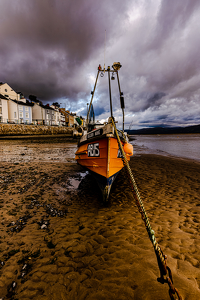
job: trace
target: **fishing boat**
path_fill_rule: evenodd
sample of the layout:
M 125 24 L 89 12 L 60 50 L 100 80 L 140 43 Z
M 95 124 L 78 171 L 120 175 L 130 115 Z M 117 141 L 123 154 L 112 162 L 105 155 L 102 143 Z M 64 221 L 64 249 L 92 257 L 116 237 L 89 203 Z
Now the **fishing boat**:
M 98 68 L 94 89 L 91 93 L 91 99 L 87 115 L 86 130 L 83 130 L 83 134 L 78 143 L 78 148 L 75 154 L 75 158 L 78 163 L 89 170 L 95 178 L 102 192 L 103 199 L 106 203 L 109 198 L 111 187 L 116 177 L 124 166 L 123 161 L 123 154 L 118 143 L 118 139 L 120 139 L 123 146 L 124 152 L 128 161 L 133 153 L 133 147 L 128 142 L 128 138 L 126 132 L 124 132 L 124 109 L 125 109 L 123 93 L 121 91 L 118 72 L 121 67 L 121 63 L 114 63 L 111 70 L 110 66 L 102 68 L 100 64 Z M 107 122 L 103 123 L 95 122 L 93 104 L 92 104 L 99 76 L 103 77 L 106 72 L 108 75 L 109 94 L 110 102 L 110 116 Z M 117 123 L 113 115 L 112 105 L 111 84 L 111 80 L 115 79 L 117 77 L 119 91 L 119 95 L 123 117 L 123 129 L 121 130 L 116 129 L 115 123 Z

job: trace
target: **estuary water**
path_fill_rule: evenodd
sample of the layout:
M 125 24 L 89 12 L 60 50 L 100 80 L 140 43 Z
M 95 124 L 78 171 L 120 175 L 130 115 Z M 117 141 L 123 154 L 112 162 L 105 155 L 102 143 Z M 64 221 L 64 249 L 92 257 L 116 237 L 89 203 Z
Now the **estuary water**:
M 22 162 L 39 161 L 52 162 L 75 163 L 75 153 L 77 149 L 77 142 L 60 138 L 58 139 L 50 139 L 44 138 L 44 140 L 29 139 L 7 140 L 0 140 L 0 161 L 17 163 Z M 151 135 L 131 136 L 130 142 L 134 148 L 134 155 L 147 154 L 157 154 L 167 156 L 172 156 L 200 161 L 200 134 L 183 134 L 179 135 Z
M 139 135 L 131 136 L 130 141 L 134 148 L 134 152 L 136 155 L 141 154 L 156 154 L 168 156 L 174 156 L 182 158 L 192 159 L 193 160 L 200 161 L 200 134 L 175 134 L 171 135 Z M 136 139 L 131 141 L 131 137 L 132 138 Z

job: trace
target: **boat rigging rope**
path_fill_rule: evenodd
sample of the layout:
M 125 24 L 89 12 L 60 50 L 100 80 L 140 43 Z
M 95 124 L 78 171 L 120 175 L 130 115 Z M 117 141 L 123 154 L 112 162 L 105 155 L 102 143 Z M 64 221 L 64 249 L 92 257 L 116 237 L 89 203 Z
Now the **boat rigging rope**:
M 135 201 L 142 218 L 145 224 L 146 229 L 150 239 L 153 245 L 154 249 L 156 255 L 159 268 L 161 277 L 157 279 L 161 284 L 167 283 L 169 287 L 169 295 L 171 300 L 182 300 L 182 298 L 178 291 L 173 285 L 172 274 L 170 269 L 167 265 L 166 260 L 167 260 L 167 256 L 163 254 L 163 253 L 157 241 L 156 240 L 155 233 L 152 229 L 146 212 L 142 201 L 134 178 L 130 167 L 128 162 L 120 139 L 117 130 L 114 120 L 114 118 L 112 118 L 112 122 L 114 129 L 123 158 L 122 158 L 124 166 L 125 166 L 129 177 Z M 123 133 L 125 141 L 126 139 Z

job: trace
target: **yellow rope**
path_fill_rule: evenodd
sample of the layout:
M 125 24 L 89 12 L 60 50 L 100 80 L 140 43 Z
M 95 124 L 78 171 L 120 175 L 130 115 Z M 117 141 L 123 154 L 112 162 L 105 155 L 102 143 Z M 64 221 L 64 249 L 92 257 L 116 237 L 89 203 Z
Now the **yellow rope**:
M 182 300 L 182 298 L 176 288 L 174 288 L 173 283 L 171 271 L 167 266 L 166 261 L 166 257 L 163 253 L 156 239 L 154 231 L 152 229 L 142 201 L 134 178 L 130 167 L 128 162 L 120 139 L 117 130 L 115 123 L 113 118 L 112 117 L 112 122 L 114 129 L 123 158 L 123 162 L 126 167 L 131 182 L 134 198 L 135 198 L 138 209 L 144 222 L 150 239 L 153 245 L 156 255 L 161 275 L 161 278 L 158 279 L 159 282 L 163 283 L 167 282 L 169 286 L 169 294 L 171 299 L 174 300 Z

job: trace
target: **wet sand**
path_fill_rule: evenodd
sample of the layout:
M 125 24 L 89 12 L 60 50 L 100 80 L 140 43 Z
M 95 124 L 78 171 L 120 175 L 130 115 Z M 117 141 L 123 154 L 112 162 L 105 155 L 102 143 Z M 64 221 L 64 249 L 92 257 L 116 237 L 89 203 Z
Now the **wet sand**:
M 127 299 L 162 300 L 169 299 L 168 290 L 168 285 L 157 282 L 159 272 L 155 254 L 144 225 L 133 199 L 125 171 L 120 173 L 113 185 L 110 198 L 110 203 L 106 208 L 101 202 L 101 196 L 98 188 L 92 177 L 73 161 L 67 162 L 47 162 L 36 160 L 17 163 L 2 161 L 0 165 L 0 212 L 1 216 L 0 249 L 0 298 L 8 299 L 67 300 L 123 300 Z M 174 285 L 185 300 L 195 300 L 200 299 L 200 201 L 199 197 L 200 189 L 199 163 L 154 155 L 133 156 L 130 163 L 146 210 L 157 239 L 164 253 L 168 258 L 167 262 L 172 271 Z

